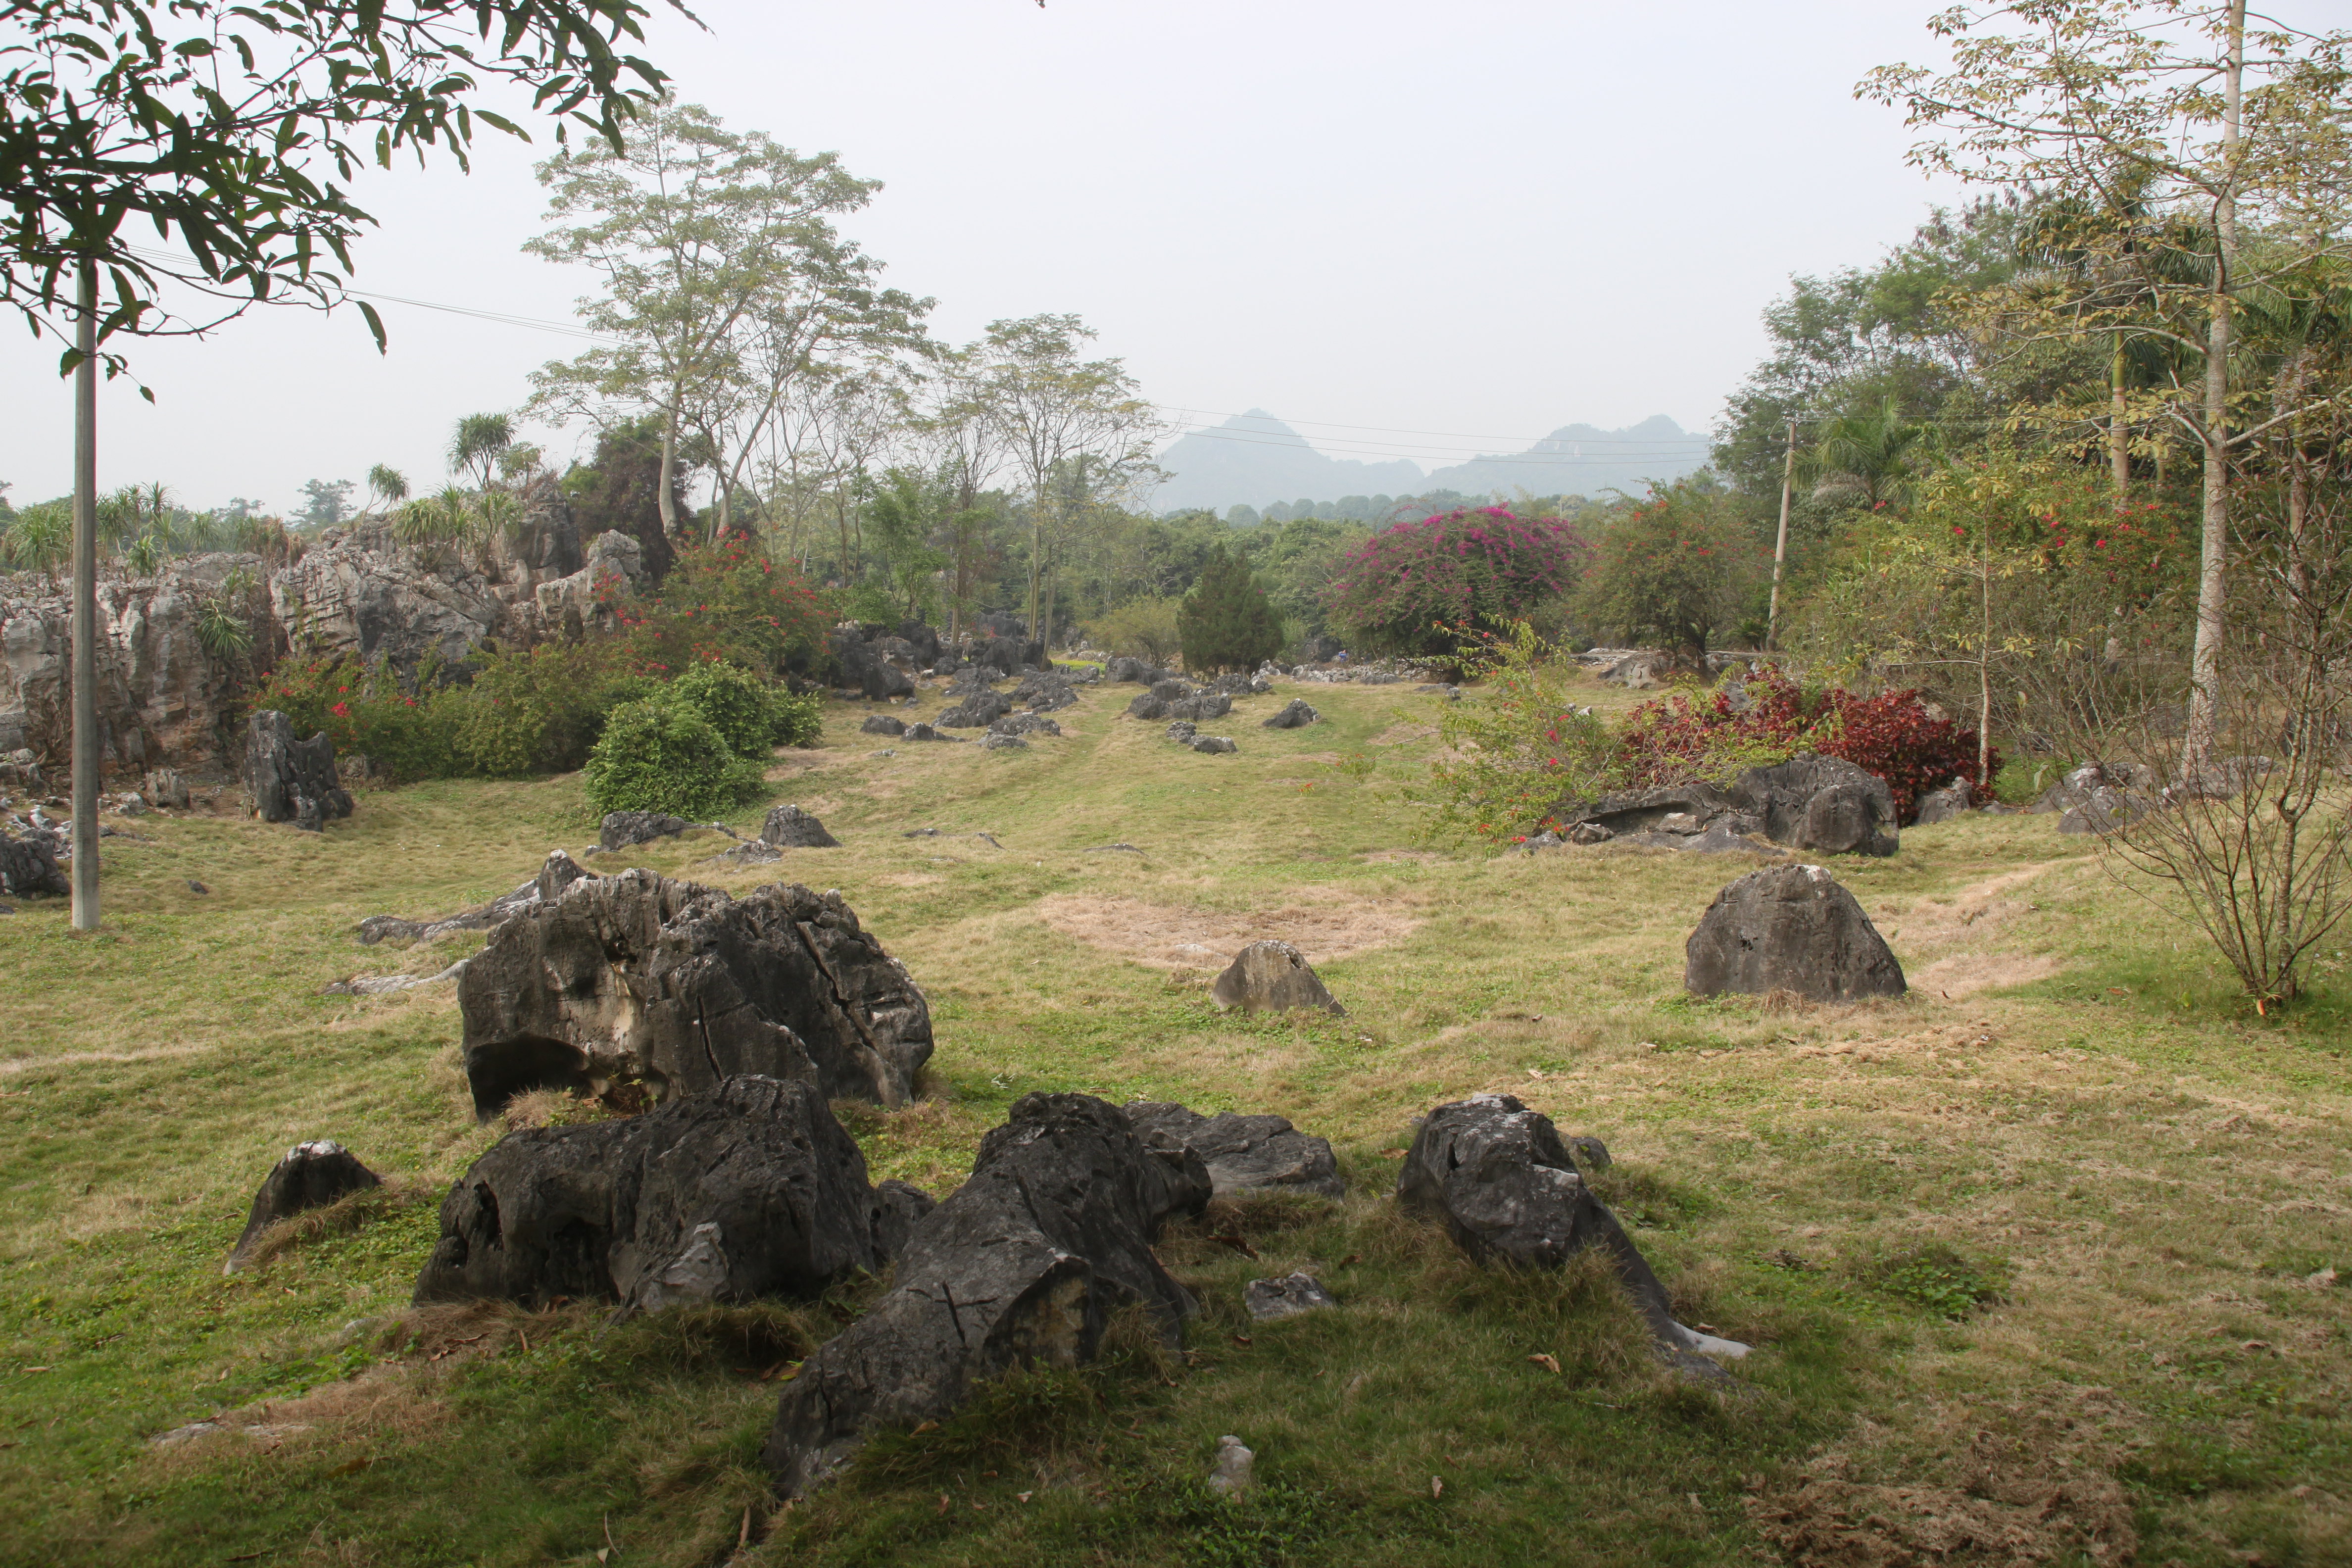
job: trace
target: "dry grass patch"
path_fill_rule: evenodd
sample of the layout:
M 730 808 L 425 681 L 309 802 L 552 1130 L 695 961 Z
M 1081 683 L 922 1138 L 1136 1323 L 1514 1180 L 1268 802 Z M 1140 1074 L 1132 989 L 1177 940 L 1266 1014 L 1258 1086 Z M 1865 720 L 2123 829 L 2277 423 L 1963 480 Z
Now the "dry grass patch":
M 1311 963 L 1334 962 L 1406 941 L 1424 921 L 1401 900 L 1348 899 L 1343 894 L 1320 889 L 1293 889 L 1283 894 L 1289 901 L 1272 910 L 1238 913 L 1172 907 L 1128 899 L 1060 893 L 1040 900 L 1034 908 L 1040 920 L 1058 933 L 1150 967 L 1163 969 L 1223 967 L 1244 947 L 1261 940 L 1283 940 L 1299 948 Z

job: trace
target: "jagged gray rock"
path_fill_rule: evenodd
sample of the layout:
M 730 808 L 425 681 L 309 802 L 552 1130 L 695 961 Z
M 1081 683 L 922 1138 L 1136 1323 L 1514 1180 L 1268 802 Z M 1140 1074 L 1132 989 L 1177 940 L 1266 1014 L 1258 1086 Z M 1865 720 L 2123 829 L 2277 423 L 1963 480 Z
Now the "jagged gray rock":
M 381 1185 L 380 1178 L 343 1147 L 331 1140 L 304 1142 L 290 1148 L 266 1176 L 250 1206 L 247 1221 L 222 1270 L 225 1275 L 237 1273 L 248 1264 L 263 1234 L 280 1220 L 334 1203 L 350 1193 Z
M 1314 1008 L 1344 1016 L 1346 1010 L 1329 993 L 1298 949 L 1285 942 L 1270 940 L 1254 942 L 1244 948 L 1214 982 L 1211 996 L 1221 1010 L 1238 1008 L 1246 1013 Z
M 0 892 L 22 897 L 39 896 L 71 897 L 70 879 L 58 862 L 57 839 L 47 834 L 35 832 L 19 835 L 0 824 Z
M 1278 1321 L 1317 1310 L 1336 1308 L 1338 1304 L 1328 1289 L 1312 1275 L 1300 1271 L 1277 1279 L 1253 1279 L 1246 1284 L 1244 1294 L 1244 1306 L 1250 1317 L 1255 1321 Z
M 737 900 L 723 891 L 638 870 L 580 880 L 502 923 L 460 977 L 464 1062 L 478 1115 L 488 1119 L 517 1093 L 546 1086 L 627 1101 L 644 1094 L 661 1100 L 714 1087 L 722 1078 L 749 1073 L 816 1084 L 829 1096 L 903 1104 L 933 1046 L 924 995 L 835 893 L 819 894 L 795 884 L 767 884 Z
M 1262 721 L 1263 727 L 1274 729 L 1296 729 L 1319 721 L 1319 712 L 1302 699 L 1294 698 L 1280 710 Z
M 1297 1131 L 1290 1121 L 1279 1115 L 1223 1112 L 1207 1117 L 1174 1102 L 1136 1101 L 1122 1108 L 1139 1133 L 1160 1132 L 1201 1156 L 1217 1196 L 1260 1190 L 1294 1191 L 1330 1197 L 1342 1197 L 1347 1190 L 1328 1140 Z
M 389 916 L 371 916 L 360 922 L 356 933 L 361 943 L 371 946 L 388 940 L 429 944 L 445 936 L 463 931 L 492 929 L 523 909 L 556 896 L 566 886 L 590 874 L 561 848 L 551 851 L 537 876 L 496 900 L 450 916 L 422 921 Z
M 829 641 L 847 685 L 856 688 L 869 699 L 878 700 L 911 695 L 916 689 L 909 676 L 891 663 L 877 642 L 868 642 L 857 626 L 836 628 Z
M 1028 742 L 1016 735 L 992 731 L 983 737 L 981 743 L 984 751 L 997 752 L 1029 749 Z
M 1974 792 L 1968 779 L 1956 777 L 1941 788 L 1923 794 L 1917 801 L 1914 821 L 1916 826 L 1927 826 L 1965 816 L 1971 808 Z
M 1885 781 L 1851 762 L 1801 752 L 1781 765 L 1745 771 L 1731 791 L 1735 805 L 1761 819 L 1763 833 L 1775 842 L 1823 853 L 1895 854 L 1899 847 L 1898 826 L 1893 794 Z
M 838 847 L 840 842 L 826 830 L 819 819 L 803 810 L 799 805 L 787 804 L 775 806 L 767 815 L 760 836 L 761 841 L 781 847 Z
M 765 1449 L 765 1461 L 782 1496 L 798 1498 L 835 1475 L 874 1430 L 944 1417 L 962 1401 L 973 1382 L 1021 1364 L 1076 1365 L 1093 1359 L 1110 1312 L 1128 1302 L 1141 1302 L 1171 1338 L 1197 1304 L 1153 1258 L 1150 1245 L 1170 1215 L 1200 1211 L 1211 1186 L 1197 1156 L 1166 1141 L 1139 1139 L 1122 1112 L 1093 1096 L 1033 1093 L 1014 1103 L 1008 1121 L 984 1136 L 970 1179 L 916 1226 L 896 1264 L 897 1289 L 806 1360 L 783 1392 Z
M 899 719 L 887 714 L 874 714 L 866 717 L 861 723 L 861 732 L 897 736 L 904 734 L 907 727 L 905 722 Z
M 701 825 L 667 814 L 646 811 L 619 811 L 606 814 L 601 821 L 598 847 L 606 851 L 614 851 L 671 836 L 680 835 Z
M 296 740 L 289 716 L 275 710 L 256 711 L 250 718 L 243 773 L 254 798 L 256 813 L 267 823 L 293 822 L 299 830 L 322 831 L 324 821 L 350 816 L 353 808 L 351 796 L 342 789 L 336 771 L 333 742 L 322 731 L 307 741 Z
M 1459 1247 L 1483 1267 L 1555 1269 L 1589 1247 L 1603 1247 L 1664 1358 L 1691 1375 L 1713 1379 L 1724 1374 L 1702 1354 L 1702 1338 L 1673 1320 L 1665 1290 L 1612 1213 L 1593 1195 L 1550 1120 L 1507 1095 L 1484 1094 L 1436 1107 L 1423 1120 L 1404 1161 L 1395 1194 L 1402 1208 L 1442 1220 Z
M 971 693 L 958 703 L 941 711 L 934 721 L 937 728 L 985 728 L 1012 710 L 1012 702 L 1004 695 L 983 689 Z
M 737 1302 L 772 1296 L 814 1296 L 840 1280 L 880 1268 L 923 1194 L 900 1184 L 887 1195 L 869 1186 L 864 1157 L 814 1085 L 737 1075 L 635 1118 L 513 1131 L 475 1161 L 441 1205 L 438 1238 L 415 1286 L 416 1303 L 490 1298 L 542 1306 L 560 1297 L 618 1301 L 627 1310 L 650 1310 L 682 1302 Z
M 1823 867 L 1791 864 L 1756 870 L 1722 889 L 1686 942 L 1685 987 L 1694 994 L 1760 994 L 1783 989 L 1817 1001 L 1832 1001 L 1899 994 L 1906 988 L 1902 968 L 1853 897 Z

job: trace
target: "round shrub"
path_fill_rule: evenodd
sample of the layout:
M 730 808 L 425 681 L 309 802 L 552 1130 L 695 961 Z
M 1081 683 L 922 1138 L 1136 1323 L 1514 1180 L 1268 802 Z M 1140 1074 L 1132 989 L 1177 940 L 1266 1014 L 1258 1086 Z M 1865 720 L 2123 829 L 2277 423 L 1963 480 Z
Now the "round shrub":
M 821 738 L 824 723 L 822 697 L 814 692 L 795 694 L 781 687 L 770 688 L 771 722 L 770 737 L 772 744 L 794 747 L 814 745 Z
M 762 756 L 772 743 L 774 723 L 772 695 L 768 684 L 740 667 L 726 663 L 702 662 L 691 666 L 668 685 L 664 694 L 671 700 L 693 709 L 710 723 L 731 751 L 742 757 Z
M 1565 593 L 1574 584 L 1589 548 L 1573 525 L 1558 518 L 1520 519 L 1500 507 L 1459 510 L 1395 525 L 1374 535 L 1341 561 L 1324 595 L 1330 622 L 1353 643 L 1368 650 L 1423 654 L 1451 653 L 1467 628 L 1498 633 L 1540 604 Z
M 709 817 L 757 793 L 762 781 L 760 763 L 736 755 L 715 727 L 697 710 L 682 701 L 653 700 L 625 704 L 613 710 L 583 770 L 590 805 L 599 814 L 620 810 L 656 811 L 691 817 Z

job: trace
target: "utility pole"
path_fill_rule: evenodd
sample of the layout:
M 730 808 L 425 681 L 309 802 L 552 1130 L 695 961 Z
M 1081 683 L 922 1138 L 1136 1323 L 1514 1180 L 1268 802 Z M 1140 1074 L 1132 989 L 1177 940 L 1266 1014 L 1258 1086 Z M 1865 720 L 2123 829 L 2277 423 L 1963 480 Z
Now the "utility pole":
M 1784 564 L 1792 494 L 1794 438 L 1797 422 L 1792 417 L 1788 420 L 1783 486 L 1780 501 L 1765 650 L 1773 651 L 1777 629 L 1777 612 Z
M 95 263 L 85 258 L 80 271 L 77 348 L 80 356 L 75 381 L 74 518 L 70 653 L 72 696 L 71 773 L 72 817 L 71 922 L 75 930 L 92 931 L 100 925 L 99 873 L 99 798 L 100 738 L 98 726 L 96 636 L 96 341 L 97 279 Z

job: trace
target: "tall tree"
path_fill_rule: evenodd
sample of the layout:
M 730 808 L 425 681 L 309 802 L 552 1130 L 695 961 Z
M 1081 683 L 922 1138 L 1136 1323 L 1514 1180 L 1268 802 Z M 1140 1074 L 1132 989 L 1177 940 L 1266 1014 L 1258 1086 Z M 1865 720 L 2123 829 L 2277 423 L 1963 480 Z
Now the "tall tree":
M 1156 473 L 1150 456 L 1162 427 L 1160 418 L 1119 359 L 1082 360 L 1082 345 L 1097 335 L 1074 315 L 1061 314 L 995 321 L 973 351 L 988 406 L 1023 486 L 1030 539 L 1025 567 L 1027 626 L 1033 641 L 1046 635 L 1040 588 L 1076 531 L 1096 517 L 1102 500 L 1124 494 Z
M 2021 0 L 1981 14 L 1955 7 L 1929 23 L 1952 46 L 1952 69 L 1941 74 L 1908 66 L 1882 67 L 1861 84 L 1861 94 L 1907 110 L 1909 124 L 1947 133 L 1913 148 L 1912 162 L 1977 182 L 2042 190 L 2113 212 L 2127 189 L 2154 210 L 2188 219 L 2199 251 L 2151 252 L 2141 225 L 2085 226 L 2082 241 L 2120 266 L 2130 244 L 2160 310 L 2182 319 L 2179 326 L 2152 325 L 2140 300 L 2125 314 L 2103 309 L 2094 297 L 2054 303 L 2053 332 L 2168 333 L 2203 356 L 2200 395 L 2168 409 L 2198 446 L 2203 460 L 2200 578 L 2184 756 L 2192 773 L 2202 771 L 2212 752 L 2231 551 L 2232 454 L 2291 410 L 2246 427 L 2232 408 L 2233 330 L 2240 300 L 2250 290 L 2326 259 L 2352 257 L 2352 197 L 2341 172 L 2352 159 L 2352 34 L 2305 32 L 2268 21 L 2250 30 L 2246 0 L 2195 6 L 2187 0 Z
M 487 490 L 499 457 L 514 446 L 514 425 L 510 416 L 492 411 L 463 416 L 455 425 L 446 456 L 450 471 L 472 476 L 478 489 Z
M 681 440 L 694 436 L 719 481 L 721 515 L 785 395 L 829 346 L 908 338 L 926 302 L 872 287 L 877 265 L 835 234 L 829 219 L 864 207 L 879 183 L 852 177 L 831 153 L 803 157 L 759 132 L 733 132 L 700 106 L 668 106 L 627 129 L 620 147 L 571 150 L 539 166 L 557 226 L 524 247 L 547 259 L 587 267 L 601 278 L 604 292 L 578 306 L 584 325 L 616 342 L 535 373 L 532 408 L 560 421 L 611 406 L 651 416 L 662 434 L 662 521 L 675 534 L 681 526 L 671 495 Z
M 1186 670 L 1203 674 L 1214 670 L 1252 668 L 1280 651 L 1284 641 L 1281 623 L 1264 589 L 1244 563 L 1220 543 L 1214 548 L 1193 591 L 1182 600 L 1176 617 Z

